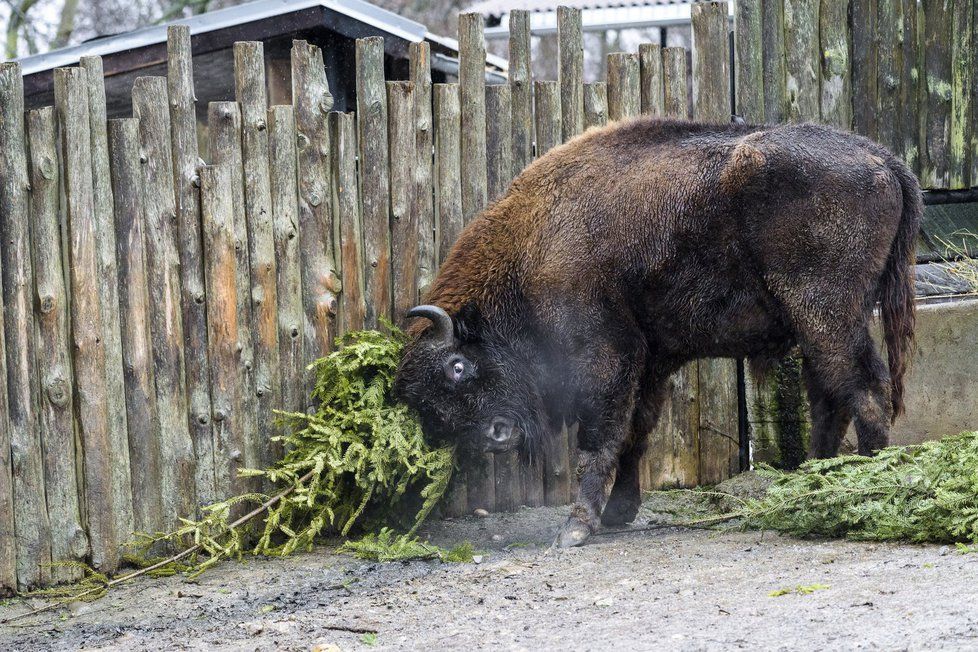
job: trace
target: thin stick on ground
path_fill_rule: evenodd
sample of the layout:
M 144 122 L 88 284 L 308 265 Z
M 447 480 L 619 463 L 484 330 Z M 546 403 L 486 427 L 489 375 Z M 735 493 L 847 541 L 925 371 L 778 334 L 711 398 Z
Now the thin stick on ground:
M 78 600 L 119 585 L 180 561 L 200 551 L 203 546 L 198 543 L 168 558 L 108 581 L 105 585 L 92 588 L 70 597 L 70 600 Z M 315 473 L 314 469 L 301 477 L 298 482 L 272 497 L 248 513 L 231 523 L 228 527 L 228 531 L 234 530 L 267 511 L 295 490 L 296 486 L 309 481 Z M 46 605 L 2 620 L 0 624 L 6 624 L 48 611 L 65 603 L 65 600 L 56 600 Z

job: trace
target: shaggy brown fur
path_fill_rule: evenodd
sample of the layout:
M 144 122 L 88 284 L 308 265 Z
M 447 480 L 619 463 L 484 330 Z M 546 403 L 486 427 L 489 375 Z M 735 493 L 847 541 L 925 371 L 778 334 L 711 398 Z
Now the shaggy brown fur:
M 580 421 L 579 440 L 586 464 L 579 500 L 561 538 L 566 546 L 584 541 L 598 523 L 606 480 L 617 467 L 617 479 L 601 520 L 608 525 L 632 521 L 639 502 L 637 469 L 648 431 L 654 426 L 668 376 L 689 360 L 714 356 L 769 360 L 800 344 L 813 417 L 812 452 L 818 456 L 835 455 L 849 421 L 855 419 L 860 453 L 868 454 L 886 445 L 891 421 L 903 409 L 903 378 L 914 328 L 912 272 L 913 248 L 922 209 L 918 182 L 901 161 L 867 139 L 817 125 L 721 126 L 641 118 L 589 131 L 535 161 L 513 183 L 508 193 L 467 226 L 443 266 L 426 300 L 454 317 L 455 344 L 446 348 L 425 335 L 430 322 L 417 320 L 397 380 L 397 393 L 420 412 L 426 431 L 461 440 L 484 441 L 487 424 L 500 414 L 514 421 L 524 446 L 540 446 L 545 433 L 561 421 Z M 867 325 L 879 300 L 890 367 L 883 363 L 870 337 Z M 446 378 L 445 362 L 462 360 L 464 378 Z

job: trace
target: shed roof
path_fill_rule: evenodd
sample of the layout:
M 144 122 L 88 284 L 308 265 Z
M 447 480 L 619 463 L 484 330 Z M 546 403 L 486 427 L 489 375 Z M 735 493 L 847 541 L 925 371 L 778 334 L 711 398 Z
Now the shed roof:
M 654 7 L 692 4 L 692 0 L 483 0 L 468 7 L 466 11 L 491 16 L 498 16 L 509 13 L 514 10 L 525 10 L 533 12 L 548 12 L 555 11 L 558 5 L 585 10 L 592 9 L 626 8 L 637 7 Z

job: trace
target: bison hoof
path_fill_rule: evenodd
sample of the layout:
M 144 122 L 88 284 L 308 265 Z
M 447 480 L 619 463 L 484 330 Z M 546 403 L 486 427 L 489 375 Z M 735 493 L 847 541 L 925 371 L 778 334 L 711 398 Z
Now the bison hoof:
M 632 523 L 635 519 L 639 510 L 640 505 L 640 501 L 624 499 L 614 501 L 614 495 L 604 509 L 601 516 L 601 523 L 605 526 L 621 526 Z
M 589 538 L 592 533 L 591 527 L 577 518 L 571 516 L 562 528 L 558 536 L 558 545 L 562 548 L 567 548 L 577 546 L 582 544 Z

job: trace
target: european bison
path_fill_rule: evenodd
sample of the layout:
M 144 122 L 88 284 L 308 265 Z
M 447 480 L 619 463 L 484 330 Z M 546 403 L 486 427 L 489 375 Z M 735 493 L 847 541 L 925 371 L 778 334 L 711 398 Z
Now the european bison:
M 415 320 L 394 387 L 397 395 L 418 411 L 426 434 L 500 453 L 518 447 L 532 454 L 561 423 L 579 422 L 580 495 L 558 539 L 563 546 L 581 544 L 598 526 L 631 523 L 640 504 L 637 467 L 657 418 L 669 375 L 694 358 L 743 357 L 754 363 L 775 360 L 799 344 L 812 411 L 812 455 L 835 456 L 849 422 L 855 420 L 860 454 L 869 454 L 887 444 L 890 424 L 903 408 L 903 378 L 915 328 L 911 266 L 922 206 L 919 184 L 904 164 L 884 148 L 864 138 L 817 125 L 718 125 L 640 118 L 589 131 L 541 157 L 520 174 L 505 196 L 490 206 L 464 230 L 438 274 L 424 305 L 407 312 Z M 876 301 L 880 302 L 889 365 L 884 364 L 867 330 Z M 616 469 L 616 481 L 602 513 L 606 483 Z

